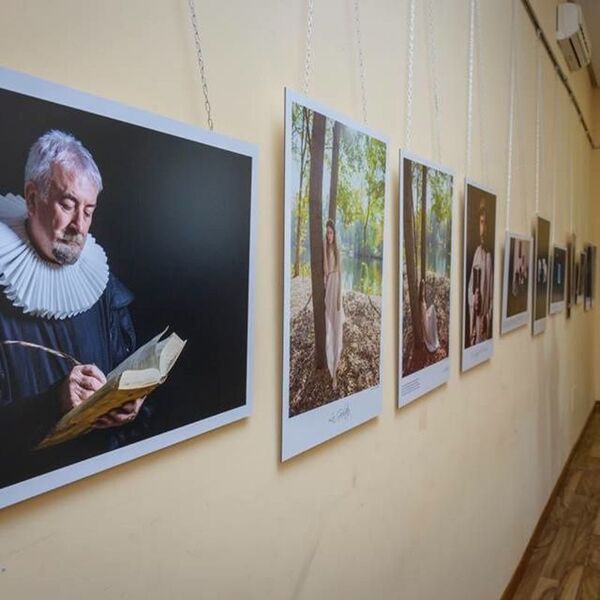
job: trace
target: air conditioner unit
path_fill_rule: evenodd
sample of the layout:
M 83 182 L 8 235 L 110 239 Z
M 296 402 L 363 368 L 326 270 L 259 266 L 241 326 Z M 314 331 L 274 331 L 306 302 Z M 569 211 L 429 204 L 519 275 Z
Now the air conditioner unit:
M 591 60 L 591 48 L 584 22 L 582 10 L 578 4 L 572 3 L 562 3 L 557 6 L 557 39 L 570 70 L 575 71 L 589 64 Z

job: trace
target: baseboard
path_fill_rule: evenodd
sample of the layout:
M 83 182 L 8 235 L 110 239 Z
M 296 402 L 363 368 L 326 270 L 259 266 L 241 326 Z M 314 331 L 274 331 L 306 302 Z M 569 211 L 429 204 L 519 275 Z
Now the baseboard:
M 528 560 L 531 554 L 533 541 L 541 531 L 542 527 L 550 513 L 551 508 L 565 477 L 574 455 L 583 435 L 586 430 L 595 411 L 600 411 L 600 401 L 595 401 L 588 417 L 569 455 L 553 488 L 549 498 L 530 538 L 526 548 L 508 585 L 502 595 L 500 600 L 510 600 L 514 597 L 527 565 Z

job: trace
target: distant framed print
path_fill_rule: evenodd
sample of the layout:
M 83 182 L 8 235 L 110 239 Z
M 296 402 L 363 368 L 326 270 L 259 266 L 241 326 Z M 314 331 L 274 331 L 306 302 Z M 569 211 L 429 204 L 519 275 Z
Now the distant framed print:
M 400 221 L 401 240 L 400 283 L 400 340 L 401 356 L 399 388 L 399 405 L 403 406 L 446 382 L 449 377 L 449 349 L 452 246 L 453 184 L 454 177 L 451 171 L 432 162 L 405 152 L 400 152 L 400 190 L 401 198 Z
M 566 317 L 570 318 L 572 309 L 576 302 L 576 279 L 577 275 L 576 262 L 576 235 L 572 232 L 567 239 L 567 273 L 566 296 Z
M 550 222 L 538 215 L 536 219 L 535 238 L 535 254 L 533 264 L 534 289 L 533 308 L 533 322 L 532 329 L 534 335 L 542 333 L 545 329 L 548 306 L 549 272 L 550 266 Z
M 505 241 L 504 262 L 503 276 L 501 333 L 504 334 L 529 323 L 531 312 L 531 271 L 532 249 L 532 237 L 506 231 Z
M 551 266 L 552 272 L 550 298 L 550 305 L 549 310 L 550 314 L 555 314 L 563 311 L 565 306 L 566 285 L 567 275 L 567 250 L 565 246 L 553 245 Z
M 496 194 L 467 179 L 465 184 L 463 290 L 462 341 L 462 355 L 461 368 L 465 371 L 491 358 L 493 351 L 494 288 L 496 259 L 495 251 L 496 207 Z
M 251 410 L 257 146 L 5 69 L 0 69 L 0 139 L 3 149 L 0 188 L 0 451 L 0 506 L 5 506 L 249 416 Z M 185 347 L 166 345 L 155 337 L 168 326 L 186 341 Z M 76 419 L 93 405 L 88 421 Z M 110 396 L 115 405 L 101 404 Z
M 380 414 L 382 397 L 381 377 L 383 293 L 384 284 L 387 171 L 387 142 L 381 135 L 306 97 L 285 89 L 285 213 L 282 427 L 282 460 L 286 460 L 367 421 Z

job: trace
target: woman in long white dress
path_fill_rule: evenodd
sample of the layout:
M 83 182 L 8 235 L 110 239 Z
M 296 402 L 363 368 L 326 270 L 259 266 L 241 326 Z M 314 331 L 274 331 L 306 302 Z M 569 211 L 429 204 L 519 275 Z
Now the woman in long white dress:
M 419 294 L 421 310 L 421 319 L 423 331 L 424 342 L 427 349 L 431 353 L 436 352 L 440 345 L 438 333 L 437 318 L 434 304 L 428 307 L 427 307 L 425 295 L 425 281 L 421 280 L 419 288 Z
M 337 389 L 337 372 L 343 347 L 343 324 L 345 320 L 342 299 L 341 268 L 340 252 L 333 220 L 328 220 L 326 224 L 326 232 L 323 251 L 323 261 L 325 289 L 326 350 L 327 363 L 332 379 L 333 388 Z

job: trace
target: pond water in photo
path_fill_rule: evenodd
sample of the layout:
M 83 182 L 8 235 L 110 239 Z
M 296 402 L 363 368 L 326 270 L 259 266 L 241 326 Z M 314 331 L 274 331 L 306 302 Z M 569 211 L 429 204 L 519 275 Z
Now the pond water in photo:
M 381 296 L 382 263 L 381 259 L 357 257 L 352 256 L 342 255 L 342 289 L 345 291 L 351 290 L 370 295 Z

